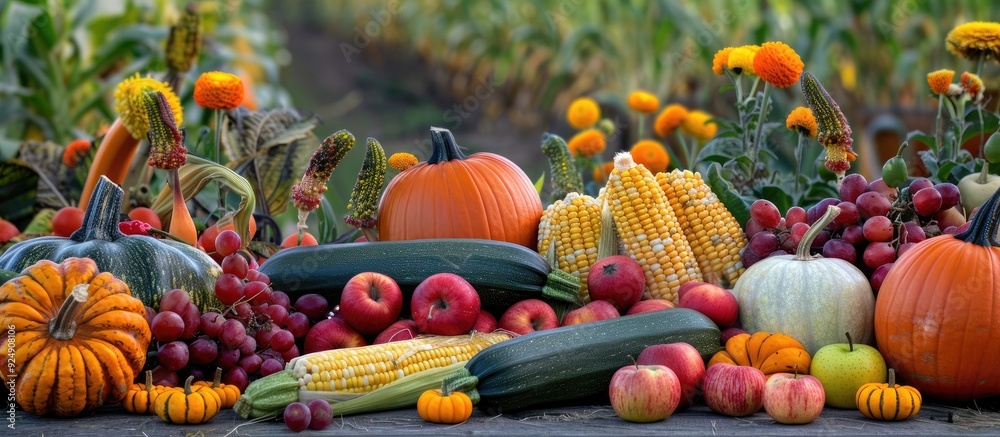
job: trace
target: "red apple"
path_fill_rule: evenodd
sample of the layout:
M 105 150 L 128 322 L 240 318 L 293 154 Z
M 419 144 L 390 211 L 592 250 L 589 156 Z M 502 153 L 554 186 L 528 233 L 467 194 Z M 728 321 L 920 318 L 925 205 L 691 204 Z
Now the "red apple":
M 313 326 L 306 335 L 304 343 L 304 352 L 305 354 L 327 350 L 345 348 L 364 346 L 367 344 L 363 336 L 355 330 L 342 318 L 332 318 L 321 321 Z
M 728 364 L 716 364 L 707 368 L 702 384 L 703 395 L 706 403 L 710 409 L 719 414 L 736 417 L 749 416 L 763 407 L 763 396 L 766 379 L 764 374 L 759 369 L 748 366 L 739 366 Z
M 347 321 L 349 325 L 365 335 L 374 335 L 384 330 L 398 318 L 402 309 L 403 297 L 401 290 L 394 280 L 383 274 L 372 272 L 365 272 L 354 276 L 345 285 L 340 298 L 339 314 Z
M 701 281 L 688 281 L 680 285 L 678 290 L 677 295 L 678 300 L 681 299 L 686 292 L 695 287 L 704 284 L 708 283 Z
M 628 311 L 626 315 L 629 315 L 676 308 L 675 306 L 671 301 L 664 299 L 651 299 L 647 300 L 642 300 L 631 307 Z
M 496 330 L 498 326 L 498 323 L 496 319 L 490 312 L 486 311 L 480 311 L 479 315 L 473 328 L 474 331 L 484 333 L 490 333 Z
M 729 339 L 737 335 L 744 334 L 748 334 L 746 331 L 740 328 L 731 327 L 724 329 L 721 333 L 721 345 L 725 346 Z
M 419 284 L 414 291 L 411 300 L 411 309 L 413 318 L 421 333 L 441 335 L 458 335 L 468 333 L 474 326 L 480 312 L 481 306 L 479 295 L 469 282 L 454 273 L 439 273 L 429 277 Z
M 609 392 L 611 404 L 616 414 L 622 419 L 632 422 L 655 422 L 669 417 L 677 409 L 681 396 L 682 389 L 677 376 L 668 367 L 660 365 L 652 365 L 648 366 L 635 364 L 625 366 L 616 371 L 610 383 Z
M 417 326 L 413 320 L 407 319 L 403 319 L 392 324 L 384 330 L 374 339 L 373 344 L 379 344 L 397 341 L 409 340 L 415 338 L 418 334 Z
M 691 287 L 679 301 L 678 307 L 693 309 L 705 315 L 722 329 L 730 327 L 738 320 L 739 312 L 739 305 L 733 293 L 717 285 L 706 283 Z
M 590 269 L 587 280 L 588 291 L 591 301 L 604 300 L 611 302 L 620 312 L 624 312 L 639 301 L 646 286 L 645 275 L 640 265 L 632 258 L 622 255 L 614 255 L 597 261 Z
M 608 301 L 602 300 L 595 300 L 583 306 L 569 312 L 563 317 L 562 326 L 566 326 L 599 321 L 620 317 L 618 310 L 613 304 Z
M 559 325 L 558 317 L 552 307 L 547 303 L 538 299 L 526 299 L 516 303 L 506 310 L 499 321 L 499 329 L 513 332 L 522 335 L 537 331 L 557 328 Z
M 763 405 L 766 412 L 779 423 L 786 424 L 803 424 L 810 423 L 820 415 L 825 405 L 825 393 L 822 383 L 813 376 L 784 373 L 777 373 L 770 376 L 765 384 L 763 399 Z
M 675 343 L 652 345 L 642 351 L 635 362 L 640 365 L 662 365 L 671 369 L 678 379 L 681 387 L 681 393 L 679 408 L 685 408 L 693 404 L 698 394 L 698 390 L 706 371 L 704 361 L 697 349 L 688 343 L 679 342 Z

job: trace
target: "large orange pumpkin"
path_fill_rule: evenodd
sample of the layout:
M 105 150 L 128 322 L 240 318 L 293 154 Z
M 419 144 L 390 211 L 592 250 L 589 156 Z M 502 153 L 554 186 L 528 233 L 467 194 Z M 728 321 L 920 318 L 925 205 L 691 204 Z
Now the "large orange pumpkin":
M 889 367 L 895 368 L 898 376 L 928 396 L 940 399 L 959 401 L 984 398 L 1000 395 L 1000 262 L 1000 241 L 996 238 L 1000 222 L 1000 190 L 980 209 L 966 232 L 954 236 L 942 235 L 920 242 L 897 260 L 886 277 L 877 297 L 875 312 L 875 329 L 877 344 Z
M 461 152 L 450 130 L 431 127 L 432 153 L 427 162 L 419 164 L 396 175 L 386 187 L 379 206 L 378 219 L 378 234 L 381 241 L 445 238 L 475 238 L 511 242 L 534 249 L 537 243 L 537 230 L 542 211 L 540 198 L 530 180 L 523 171 L 508 159 L 492 153 L 476 153 L 467 157 Z

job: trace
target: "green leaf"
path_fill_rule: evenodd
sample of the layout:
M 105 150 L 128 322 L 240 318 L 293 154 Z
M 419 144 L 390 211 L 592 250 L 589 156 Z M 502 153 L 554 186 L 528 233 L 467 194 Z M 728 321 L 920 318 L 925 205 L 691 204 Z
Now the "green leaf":
M 915 130 L 907 133 L 905 140 L 911 143 L 918 142 L 922 143 L 926 145 L 931 149 L 936 151 L 938 147 L 936 139 L 933 135 L 929 135 L 919 130 Z
M 23 164 L 11 161 L 0 162 L 0 217 L 12 222 L 32 218 L 39 177 L 31 168 Z
M 314 236 L 317 240 L 319 244 L 331 243 L 337 239 L 337 226 L 339 221 L 335 212 L 331 204 L 324 195 L 321 199 L 320 207 L 315 210 L 318 221 L 318 231 Z
M 722 174 L 722 167 L 717 163 L 711 163 L 708 169 L 706 182 L 711 189 L 739 223 L 741 226 L 745 227 L 750 218 L 749 205 L 745 199 L 737 192 L 733 186 Z
M 730 137 L 718 137 L 718 136 L 707 142 L 700 150 L 696 158 L 696 162 L 700 162 L 708 160 L 723 163 L 727 161 L 743 154 L 743 147 L 742 143 L 738 138 Z M 720 158 L 724 158 L 723 160 L 719 161 Z
M 929 173 L 935 176 L 938 172 L 938 161 L 935 157 L 933 152 L 928 150 L 918 151 L 918 155 L 924 164 Z
M 536 191 L 536 192 L 540 194 L 544 186 L 545 178 L 545 172 L 543 171 L 540 177 L 536 180 L 534 184 Z
M 953 169 L 959 165 L 959 163 L 952 161 L 946 161 L 940 163 L 938 168 L 936 172 L 934 173 L 938 180 L 944 182 L 948 182 L 948 177 L 951 173 Z
M 795 205 L 794 200 L 791 195 L 786 192 L 784 188 L 773 185 L 768 185 L 761 188 L 761 198 L 766 199 L 775 204 L 779 211 L 787 211 L 790 207 Z

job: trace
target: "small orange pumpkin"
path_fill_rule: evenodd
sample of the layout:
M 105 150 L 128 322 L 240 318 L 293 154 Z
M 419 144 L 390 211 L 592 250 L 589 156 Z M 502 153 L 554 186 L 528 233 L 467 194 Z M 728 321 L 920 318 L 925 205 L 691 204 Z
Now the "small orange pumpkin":
M 152 371 L 148 369 L 145 373 L 145 384 L 133 384 L 131 388 L 126 392 L 125 398 L 122 402 L 124 409 L 128 412 L 136 414 L 152 414 L 153 408 L 156 397 L 162 393 L 173 388 L 166 387 L 152 384 Z
M 194 383 L 193 386 L 201 386 L 208 387 L 217 393 L 220 399 L 222 409 L 229 409 L 233 407 L 241 395 L 239 387 L 231 384 L 221 384 L 222 369 L 217 367 L 215 372 L 213 381 L 199 381 Z
M 185 382 L 183 390 L 173 389 L 160 394 L 154 402 L 154 410 L 159 417 L 166 422 L 174 424 L 193 424 L 210 422 L 220 410 L 221 400 L 219 396 L 212 388 L 205 386 L 192 386 L 194 376 L 189 376 Z
M 729 339 L 724 350 L 717 353 L 709 361 L 708 366 L 721 363 L 745 366 L 751 366 L 759 369 L 766 375 L 777 373 L 790 373 L 795 369 L 802 373 L 808 373 L 811 362 L 811 357 L 802 344 L 788 335 L 778 333 L 772 334 L 764 331 L 760 331 L 753 334 L 739 334 Z
M 869 383 L 861 386 L 856 395 L 856 401 L 860 412 L 865 416 L 872 419 L 891 421 L 903 420 L 912 417 L 918 413 L 922 404 L 922 395 L 916 388 L 909 386 L 902 386 L 895 383 L 894 369 L 890 368 L 888 372 L 888 383 Z
M 472 416 L 472 402 L 468 395 L 462 392 L 457 392 L 444 393 L 439 389 L 432 389 L 423 392 L 418 399 L 417 410 L 421 418 L 428 422 L 446 424 L 455 424 L 463 422 Z

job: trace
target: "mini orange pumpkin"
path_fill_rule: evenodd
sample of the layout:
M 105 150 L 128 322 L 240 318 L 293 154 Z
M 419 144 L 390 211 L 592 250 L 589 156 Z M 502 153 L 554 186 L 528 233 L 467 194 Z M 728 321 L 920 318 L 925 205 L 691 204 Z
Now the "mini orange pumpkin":
M 745 366 L 751 366 L 759 369 L 766 375 L 777 373 L 790 373 L 795 369 L 802 373 L 808 373 L 811 362 L 811 357 L 802 344 L 790 336 L 778 333 L 772 334 L 764 331 L 760 331 L 753 334 L 739 334 L 729 339 L 724 350 L 717 353 L 709 361 L 708 366 L 721 363 Z
M 856 399 L 859 411 L 865 416 L 872 419 L 892 421 L 897 420 L 903 420 L 915 416 L 919 411 L 922 404 L 922 397 L 919 391 L 914 387 L 895 384 L 895 376 L 894 369 L 889 368 L 887 383 L 870 383 L 862 385 L 857 392 Z
M 122 404 L 125 410 L 131 413 L 140 414 L 151 414 L 153 411 L 153 407 L 156 397 L 167 390 L 172 390 L 172 388 L 152 384 L 152 371 L 148 369 L 145 373 L 145 384 L 134 384 L 127 392 Z
M 458 391 L 446 393 L 439 389 L 432 389 L 423 392 L 418 399 L 417 408 L 418 413 L 423 420 L 433 423 L 450 424 L 455 424 L 463 422 L 472 416 L 472 402 L 468 395 Z
M 133 381 L 144 365 L 151 334 L 145 318 L 145 307 L 141 301 L 131 296 L 128 285 L 110 273 L 100 273 L 94 261 L 87 258 L 68 258 L 59 263 L 42 260 L 24 270 L 21 275 L 0 286 L 0 326 L 13 326 L 16 349 L 12 374 L 16 374 L 16 402 L 30 414 L 70 417 L 96 408 L 104 403 L 117 403 L 123 400 Z M 5 363 L 9 360 L 3 347 L 0 357 Z
M 189 376 L 185 382 L 183 390 L 173 389 L 160 394 L 154 402 L 154 410 L 159 417 L 166 422 L 176 424 L 193 424 L 210 422 L 220 410 L 221 400 L 218 394 L 208 386 L 192 386 L 194 376 Z
M 192 386 L 203 386 L 211 388 L 220 398 L 222 409 L 228 409 L 233 407 L 241 395 L 239 387 L 231 384 L 221 384 L 222 369 L 217 367 L 215 372 L 213 381 L 203 381 L 195 382 Z

